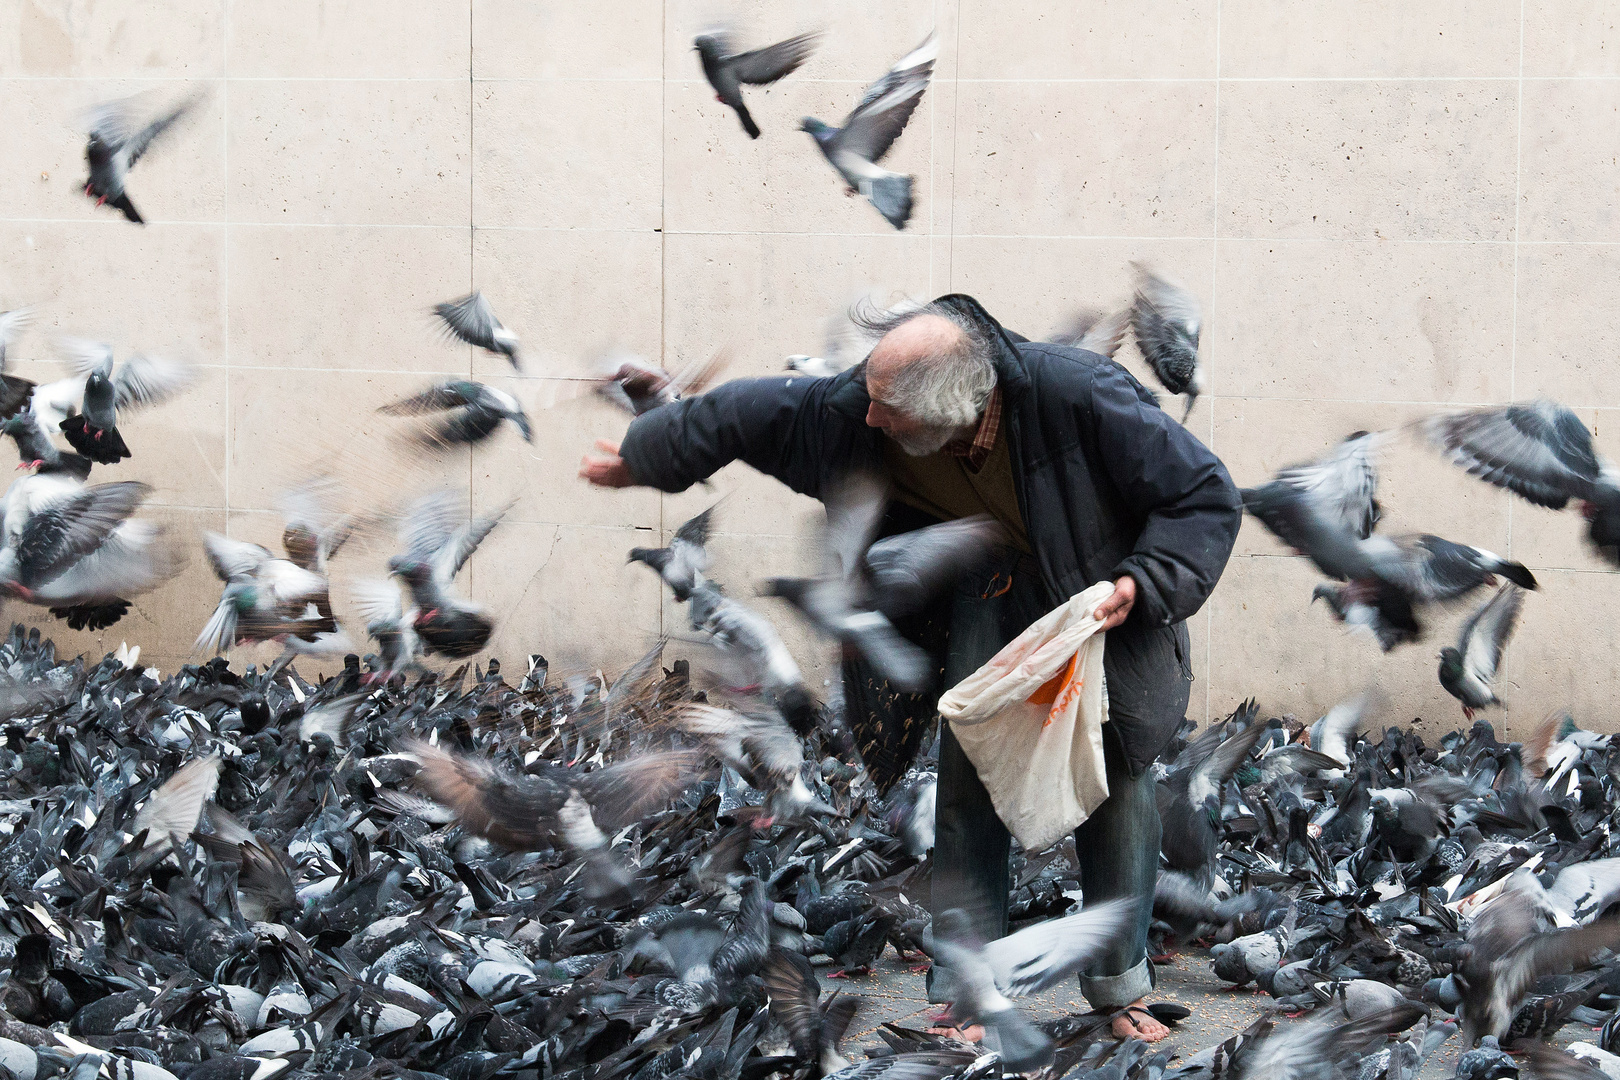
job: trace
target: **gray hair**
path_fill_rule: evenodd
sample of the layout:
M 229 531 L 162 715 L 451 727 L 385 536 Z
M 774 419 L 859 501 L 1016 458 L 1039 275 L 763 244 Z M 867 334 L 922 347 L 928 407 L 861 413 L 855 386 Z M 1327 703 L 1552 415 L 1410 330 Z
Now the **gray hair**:
M 952 349 L 919 359 L 901 368 L 892 381 L 886 404 L 900 409 L 927 425 L 943 428 L 962 428 L 975 422 L 983 411 L 998 381 L 993 361 L 994 347 L 985 330 L 965 314 L 945 305 L 930 303 L 920 305 L 905 303 L 884 310 L 858 305 L 849 319 L 875 342 L 892 330 L 920 316 L 931 315 L 945 319 L 961 332 L 956 345 Z

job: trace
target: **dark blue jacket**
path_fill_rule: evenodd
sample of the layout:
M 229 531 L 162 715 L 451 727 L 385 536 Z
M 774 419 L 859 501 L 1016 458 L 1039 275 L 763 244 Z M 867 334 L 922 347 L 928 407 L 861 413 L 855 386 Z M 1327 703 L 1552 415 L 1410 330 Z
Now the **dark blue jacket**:
M 1198 611 L 1214 588 L 1232 551 L 1242 517 L 1241 499 L 1224 466 L 1198 439 L 1159 408 L 1155 398 L 1121 366 L 1096 354 L 1064 346 L 1030 342 L 1002 329 L 971 297 L 955 294 L 940 300 L 969 314 L 991 332 L 1018 501 L 1051 609 L 1095 582 L 1131 575 L 1138 587 L 1134 609 L 1125 624 L 1108 635 L 1106 658 L 1110 712 L 1134 772 L 1154 759 L 1184 715 L 1191 678 L 1185 620 Z M 852 470 L 883 471 L 882 434 L 864 423 L 868 399 L 862 365 L 829 379 L 766 378 L 735 381 L 639 417 L 629 428 L 620 451 L 636 481 L 670 492 L 681 491 L 737 459 L 805 494 L 819 498 Z

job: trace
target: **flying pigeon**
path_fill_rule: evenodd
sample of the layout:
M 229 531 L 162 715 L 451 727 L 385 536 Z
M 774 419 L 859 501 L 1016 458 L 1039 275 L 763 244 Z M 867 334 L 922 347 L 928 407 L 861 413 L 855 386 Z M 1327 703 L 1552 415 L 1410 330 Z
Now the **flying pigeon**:
M 424 651 L 414 625 L 418 613 L 414 607 L 406 608 L 397 585 L 391 581 L 363 580 L 351 584 L 351 594 L 354 605 L 366 623 L 367 633 L 378 642 L 383 667 L 370 678 L 386 683 L 396 675 L 421 667 L 419 660 Z
M 744 685 L 758 685 L 783 713 L 796 730 L 807 730 L 813 722 L 814 702 L 805 684 L 802 671 L 770 621 L 748 606 L 724 594 L 716 583 L 704 580 L 692 592 L 687 610 L 692 628 L 708 633 L 720 652 L 738 660 L 747 673 Z
M 452 580 L 484 539 L 496 526 L 511 504 L 488 516 L 463 521 L 458 497 L 445 490 L 419 498 L 400 523 L 400 539 L 406 550 L 388 560 L 390 573 L 400 577 L 409 587 L 416 610 L 413 626 L 425 649 L 455 659 L 470 657 L 484 648 L 493 632 L 493 622 L 480 606 L 453 595 Z
M 1202 317 L 1199 304 L 1191 293 L 1161 277 L 1143 264 L 1135 263 L 1137 281 L 1131 319 L 1138 348 L 1165 389 L 1171 393 L 1186 395 L 1187 401 L 1182 421 L 1186 421 L 1205 384 L 1204 372 L 1198 356 Z
M 200 101 L 201 92 L 192 94 L 155 117 L 142 118 L 149 111 L 142 95 L 96 106 L 88 114 L 89 135 L 85 153 L 90 172 L 84 190 L 87 197 L 95 199 L 98 206 L 109 203 L 121 211 L 128 221 L 144 225 L 144 220 L 128 197 L 126 186 L 129 171 L 156 140 Z
M 722 350 L 705 361 L 692 361 L 673 374 L 641 357 L 624 353 L 609 354 L 602 362 L 603 375 L 598 379 L 597 391 L 610 402 L 635 417 L 657 407 L 679 400 L 688 394 L 702 392 L 730 362 L 729 352 Z
M 317 575 L 327 582 L 327 588 L 309 597 L 301 618 L 320 621 L 321 628 L 313 632 L 294 632 L 284 636 L 284 652 L 267 670 L 267 678 L 272 678 L 299 655 L 341 657 L 354 650 L 353 643 L 337 622 L 330 600 L 328 562 L 353 534 L 353 524 L 350 516 L 338 514 L 332 507 L 336 485 L 330 477 L 318 477 L 282 493 L 276 502 L 284 518 L 282 541 L 288 560 L 301 569 Z
M 922 44 L 899 60 L 883 77 L 869 87 L 841 127 L 834 128 L 810 116 L 801 120 L 800 129 L 810 134 L 825 157 L 849 187 L 850 193 L 862 193 L 896 229 L 903 229 L 912 213 L 912 177 L 883 169 L 879 163 L 903 131 L 928 86 L 938 51 L 937 41 L 932 34 Z
M 477 445 L 493 435 L 504 421 L 510 420 L 519 430 L 526 442 L 533 442 L 530 420 L 517 399 L 505 392 L 481 383 L 463 380 L 453 380 L 437 384 L 412 396 L 380 407 L 379 412 L 391 415 L 411 415 L 456 410 L 420 435 L 421 442 L 430 446 Z
M 1317 461 L 1289 467 L 1278 472 L 1270 484 L 1290 486 L 1312 500 L 1323 515 L 1363 541 L 1371 536 L 1383 512 L 1376 498 L 1377 476 L 1373 458 L 1382 440 L 1381 435 L 1362 431 L 1351 434 L 1331 452 Z
M 699 35 L 694 42 L 706 78 L 715 91 L 717 100 L 733 108 L 749 137 L 757 139 L 762 133 L 750 115 L 741 93 L 741 85 L 764 85 L 776 82 L 801 66 L 814 51 L 819 41 L 819 33 L 809 33 L 790 38 L 773 45 L 738 54 L 728 33 L 722 30 Z
M 335 631 L 335 624 L 310 608 L 329 593 L 326 577 L 284 558 L 278 558 L 261 545 L 235 540 L 207 530 L 203 537 L 210 566 L 225 585 L 215 610 L 199 635 L 195 647 L 221 654 L 239 643 L 281 640 L 292 634 L 311 636 Z
M 677 529 L 668 547 L 656 549 L 634 547 L 629 553 L 629 561 L 642 563 L 653 569 L 671 588 L 676 600 L 685 602 L 702 581 L 710 563 L 706 545 L 710 535 L 715 505 L 706 510 L 685 522 Z
M 1477 710 L 1500 703 L 1492 686 L 1503 651 L 1512 635 L 1522 606 L 1523 594 L 1518 586 L 1509 581 L 1463 624 L 1456 647 L 1445 647 L 1440 654 L 1439 679 L 1445 690 L 1462 703 L 1465 716 L 1471 720 Z
M 31 476 L 16 480 L 6 494 L 3 529 L 4 545 L 0 550 L 0 593 L 39 603 L 46 588 L 96 552 L 135 511 L 152 489 L 138 482 L 124 482 L 87 487 L 68 481 L 47 485 L 43 482 L 61 478 Z
M 1595 452 L 1590 431 L 1571 410 L 1546 399 L 1528 403 L 1434 416 L 1421 422 L 1421 430 L 1447 457 L 1473 475 L 1511 491 L 1540 506 L 1560 511 L 1572 501 L 1578 502 L 1588 520 L 1587 538 L 1602 555 L 1620 566 L 1620 472 Z
M 189 367 L 158 358 L 138 354 L 128 357 L 115 371 L 112 347 L 105 344 L 71 339 L 63 343 L 63 349 L 78 378 L 83 378 L 82 414 L 66 416 L 58 426 L 74 449 L 99 464 L 115 464 L 131 455 L 117 427 L 119 411 L 157 404 L 189 385 L 193 375 Z
M 33 466 L 40 474 L 59 474 L 83 481 L 87 477 L 94 463 L 88 458 L 75 452 L 61 450 L 52 440 L 50 431 L 41 424 L 38 415 L 30 409 L 25 409 L 0 423 L 0 433 L 11 437 L 16 443 L 21 460 L 19 467 Z
M 450 333 L 465 342 L 506 357 L 515 370 L 522 371 L 519 359 L 519 339 L 499 321 L 481 291 L 475 291 L 465 297 L 435 305 L 434 312 L 444 323 Z
M 35 385 L 32 381 L 6 373 L 7 351 L 22 329 L 26 328 L 32 321 L 31 309 L 21 308 L 0 312 L 0 419 L 9 418 L 27 405 Z
M 1084 311 L 1075 314 L 1064 328 L 1052 336 L 1052 342 L 1111 358 L 1115 355 L 1132 323 L 1132 309 L 1127 308 L 1111 313 Z
M 721 761 L 741 774 L 752 786 L 769 793 L 768 803 L 772 815 L 792 819 L 806 813 L 832 814 L 836 811 L 813 794 L 802 777 L 804 757 L 799 737 L 781 719 L 767 711 L 753 713 L 696 703 L 683 707 L 672 719 L 675 727 L 702 740 Z

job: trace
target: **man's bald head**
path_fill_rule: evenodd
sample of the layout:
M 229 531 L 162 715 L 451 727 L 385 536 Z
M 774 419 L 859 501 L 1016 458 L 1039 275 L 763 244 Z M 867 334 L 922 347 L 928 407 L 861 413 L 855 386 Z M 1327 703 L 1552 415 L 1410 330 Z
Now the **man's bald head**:
M 872 401 L 867 418 L 867 425 L 880 428 L 908 452 L 920 455 L 934 452 L 976 424 L 997 381 L 989 344 L 977 329 L 950 309 L 929 305 L 891 317 L 866 363 L 867 388 Z

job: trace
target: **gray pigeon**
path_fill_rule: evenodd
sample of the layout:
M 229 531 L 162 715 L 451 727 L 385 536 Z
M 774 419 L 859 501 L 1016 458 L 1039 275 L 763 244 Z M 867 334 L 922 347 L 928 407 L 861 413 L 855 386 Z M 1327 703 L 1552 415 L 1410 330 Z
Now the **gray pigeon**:
M 1460 631 L 1457 646 L 1443 648 L 1440 654 L 1439 680 L 1445 689 L 1462 703 L 1465 716 L 1471 720 L 1477 710 L 1500 703 L 1492 686 L 1504 650 L 1513 633 L 1522 604 L 1523 591 L 1510 581 L 1466 621 Z
M 62 349 L 77 377 L 83 378 L 82 414 L 66 416 L 58 425 L 74 450 L 100 464 L 114 464 L 132 455 L 117 428 L 118 412 L 160 403 L 190 384 L 192 373 L 188 366 L 155 357 L 135 353 L 114 370 L 114 354 L 110 345 L 68 338 L 62 342 Z
M 741 85 L 764 85 L 776 82 L 801 66 L 813 52 L 819 42 L 819 33 L 807 33 L 758 49 L 742 53 L 734 52 L 734 44 L 726 31 L 720 30 L 697 36 L 694 42 L 706 78 L 715 91 L 717 100 L 734 109 L 749 137 L 757 139 L 762 133 L 751 116 L 741 94 Z
M 1171 394 L 1186 394 L 1187 402 L 1182 421 L 1186 421 L 1205 383 L 1203 369 L 1198 357 L 1201 322 L 1201 312 L 1198 302 L 1189 292 L 1161 277 L 1141 263 L 1135 263 L 1137 281 L 1132 313 L 1132 324 L 1139 349 L 1161 383 Z
M 201 95 L 198 91 L 154 117 L 145 118 L 147 99 L 141 95 L 97 106 L 88 115 L 89 136 L 86 151 L 89 174 L 84 190 L 86 196 L 96 200 L 98 206 L 109 203 L 121 211 L 130 222 L 144 224 L 143 219 L 129 198 L 126 189 L 128 172 L 158 138 L 200 101 Z
M 406 550 L 388 560 L 390 573 L 401 578 L 410 590 L 415 608 L 414 631 L 427 651 L 462 660 L 475 654 L 487 644 L 495 625 L 482 607 L 453 594 L 453 580 L 486 536 L 495 528 L 511 504 L 488 516 L 465 519 L 460 510 L 461 502 L 452 492 L 442 491 L 426 495 L 414 503 L 400 525 L 400 538 Z
M 434 446 L 476 445 L 493 435 L 504 421 L 512 421 L 526 442 L 533 442 L 531 423 L 518 400 L 510 394 L 481 383 L 465 380 L 451 380 L 437 384 L 409 397 L 380 407 L 377 411 L 390 415 L 414 415 L 455 410 L 431 428 L 422 432 L 420 438 L 424 444 Z
M 7 353 L 20 331 L 28 326 L 32 320 L 32 313 L 27 307 L 0 312 L 0 419 L 8 418 L 26 406 L 32 394 L 35 385 L 32 381 L 9 374 L 6 369 Z
M 124 521 L 132 515 L 152 489 L 136 481 L 77 488 L 31 508 L 24 521 L 5 521 L 5 545 L 0 550 L 0 592 L 30 601 L 42 589 L 98 550 Z M 7 517 L 15 517 L 15 500 L 7 499 Z
M 515 370 L 522 371 L 519 359 L 519 338 L 499 321 L 481 290 L 464 297 L 435 305 L 434 310 L 454 337 L 490 352 L 505 356 Z
M 811 134 L 820 150 L 849 187 L 851 193 L 862 193 L 896 229 L 904 229 L 912 210 L 912 177 L 885 170 L 878 165 L 902 132 L 928 86 L 938 51 L 937 41 L 932 34 L 923 43 L 898 61 L 883 77 L 869 87 L 841 127 L 835 128 L 808 116 L 801 121 L 800 129 Z
M 632 548 L 629 554 L 629 561 L 643 563 L 656 571 L 671 588 L 676 599 L 685 602 L 702 581 L 710 563 L 706 545 L 710 535 L 715 505 L 681 524 L 667 548 Z
M 1114 356 L 1131 326 L 1133 310 L 1127 308 L 1108 314 L 1091 311 L 1083 311 L 1075 314 L 1064 328 L 1052 336 L 1053 343 L 1069 346 L 1110 358 Z

